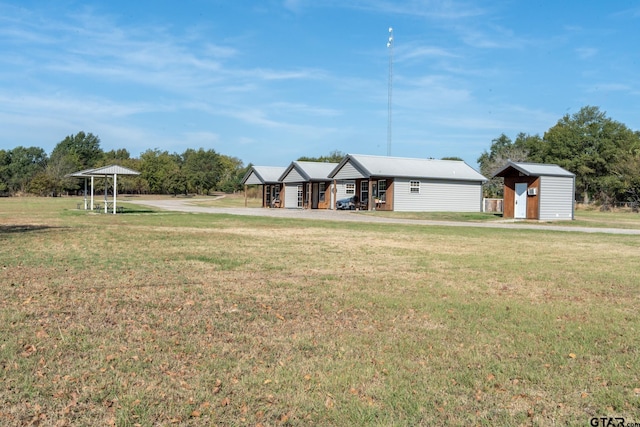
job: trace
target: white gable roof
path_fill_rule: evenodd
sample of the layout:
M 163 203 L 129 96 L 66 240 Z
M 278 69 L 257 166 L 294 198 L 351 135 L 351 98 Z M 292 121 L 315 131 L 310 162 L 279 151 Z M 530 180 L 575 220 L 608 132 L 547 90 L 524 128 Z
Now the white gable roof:
M 116 165 L 107 166 L 90 170 L 83 173 L 86 175 L 92 176 L 113 175 L 140 175 L 140 172 L 122 166 Z
M 463 161 L 392 157 L 351 154 L 343 159 L 340 163 L 330 174 L 332 178 L 339 174 L 340 170 L 348 165 L 352 167 L 363 177 L 395 177 L 476 181 L 485 182 L 487 179 Z
M 93 176 L 116 175 L 140 175 L 140 172 L 122 166 L 116 165 L 109 165 L 111 166 L 99 167 L 101 168 L 88 169 L 65 175 L 65 177 L 88 177 Z
M 252 166 L 245 175 L 242 180 L 242 184 L 255 184 L 278 183 L 280 178 L 286 167 L 261 166 Z
M 320 162 L 298 161 L 293 161 L 280 177 L 280 181 L 285 182 L 295 182 L 318 181 L 325 181 L 329 180 L 329 173 L 339 164 L 335 163 Z

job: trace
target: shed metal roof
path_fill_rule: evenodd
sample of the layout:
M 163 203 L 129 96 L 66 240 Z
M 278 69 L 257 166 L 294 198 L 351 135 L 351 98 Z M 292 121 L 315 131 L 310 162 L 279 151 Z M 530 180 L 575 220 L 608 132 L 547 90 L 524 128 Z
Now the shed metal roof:
M 505 166 L 493 175 L 495 177 L 503 177 L 508 174 L 509 170 L 513 169 L 527 176 L 547 176 L 568 177 L 572 177 L 576 176 L 572 173 L 555 164 L 532 163 L 522 162 L 516 162 L 508 161 Z
M 293 161 L 285 170 L 279 178 L 280 181 L 284 181 L 289 173 L 294 169 L 306 181 L 325 181 L 329 179 L 329 174 L 339 163 L 316 162 L 304 161 Z
M 242 180 L 242 184 L 261 184 L 276 183 L 280 182 L 279 179 L 286 167 L 262 166 L 252 166 L 245 175 Z M 256 179 L 255 182 L 251 175 L 254 175 Z M 247 182 L 250 180 L 252 182 Z
M 330 174 L 329 176 L 334 177 L 345 164 L 350 163 L 366 177 L 393 177 L 416 178 L 476 181 L 485 182 L 486 178 L 463 161 L 429 159 L 409 158 L 391 157 L 351 154 L 346 156 Z

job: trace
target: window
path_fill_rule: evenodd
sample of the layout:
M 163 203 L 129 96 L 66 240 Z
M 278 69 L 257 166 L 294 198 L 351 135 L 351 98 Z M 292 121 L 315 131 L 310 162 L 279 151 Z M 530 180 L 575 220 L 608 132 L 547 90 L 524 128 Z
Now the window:
M 325 200 L 326 187 L 326 183 L 324 182 L 320 182 L 319 185 L 319 200 L 320 202 L 324 202 Z
M 297 206 L 299 207 L 303 207 L 303 185 L 298 185 L 297 188 Z
M 354 195 L 355 193 L 355 183 L 347 183 L 345 186 L 347 196 L 348 195 Z
M 409 186 L 411 195 L 412 194 L 419 194 L 420 192 L 420 181 L 410 181 L 410 186 Z
M 362 180 L 361 183 L 360 198 L 361 202 L 365 203 L 366 204 L 368 203 L 369 195 L 369 183 L 370 182 Z
M 386 180 L 378 180 L 378 196 L 379 200 L 383 203 L 386 202 L 386 191 L 387 187 L 386 184 Z

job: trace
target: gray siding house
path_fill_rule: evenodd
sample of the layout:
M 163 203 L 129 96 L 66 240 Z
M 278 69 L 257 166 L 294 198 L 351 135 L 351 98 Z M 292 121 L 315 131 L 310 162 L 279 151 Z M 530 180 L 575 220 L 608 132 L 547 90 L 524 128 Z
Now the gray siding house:
M 487 179 L 464 162 L 460 161 L 390 157 L 350 154 L 345 157 L 328 176 L 337 180 L 350 180 L 355 182 L 354 191 L 362 209 L 396 211 L 421 211 L 478 212 L 482 211 L 482 185 Z

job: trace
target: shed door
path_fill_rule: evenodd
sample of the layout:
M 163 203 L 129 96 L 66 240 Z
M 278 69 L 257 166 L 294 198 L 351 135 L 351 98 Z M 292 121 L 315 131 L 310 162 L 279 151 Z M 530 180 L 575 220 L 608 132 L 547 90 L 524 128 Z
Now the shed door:
M 519 219 L 526 219 L 527 215 L 527 191 L 528 183 L 515 183 L 515 197 L 514 218 Z

